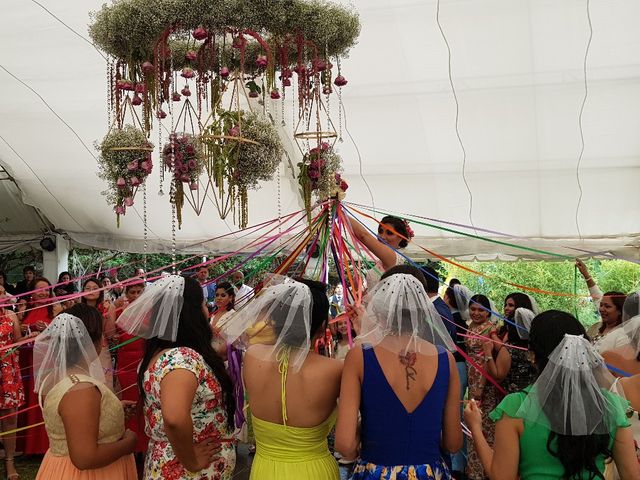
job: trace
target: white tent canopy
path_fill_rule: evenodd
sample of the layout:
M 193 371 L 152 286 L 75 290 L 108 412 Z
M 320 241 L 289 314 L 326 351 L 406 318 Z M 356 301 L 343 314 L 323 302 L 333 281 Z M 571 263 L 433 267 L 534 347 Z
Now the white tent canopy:
M 638 259 L 640 247 L 640 56 L 640 3 L 634 0 L 594 0 L 590 2 L 593 36 L 586 60 L 587 92 L 583 70 L 589 34 L 586 0 L 440 0 L 440 23 L 451 50 L 451 76 L 458 102 L 459 122 L 456 132 L 456 104 L 450 83 L 448 50 L 436 21 L 437 2 L 361 0 L 354 2 L 362 23 L 361 39 L 341 67 L 350 84 L 343 89 L 345 141 L 338 144 L 349 185 L 347 200 L 388 211 L 424 216 L 508 233 L 519 238 L 506 241 L 572 255 L 572 247 Z M 97 50 L 70 29 L 88 38 L 89 11 L 99 9 L 103 1 L 43 1 L 0 4 L 0 89 L 0 163 L 16 181 L 25 204 L 36 207 L 47 220 L 25 220 L 25 206 L 15 201 L 16 187 L 0 190 L 1 212 L 4 240 L 36 237 L 49 222 L 77 244 L 141 252 L 143 243 L 142 203 L 139 199 L 117 227 L 113 211 L 100 194 L 106 185 L 97 176 L 94 143 L 106 134 L 106 63 Z M 533 256 L 537 254 L 415 225 L 416 242 L 439 253 L 452 256 Z M 301 209 L 296 182 L 285 161 L 279 184 L 275 181 L 250 194 L 250 225 Z M 167 196 L 158 197 L 158 167 L 148 184 L 149 249 L 167 252 L 171 247 L 171 214 Z M 236 230 L 231 220 L 220 221 L 210 203 L 199 218 L 186 207 L 183 227 L 177 234 L 179 248 Z M 291 105 L 286 105 L 284 137 L 291 135 Z M 231 247 L 227 242 L 210 242 L 205 248 L 220 251 Z M 578 117 L 583 102 L 582 131 L 585 149 L 578 169 L 582 143 Z M 337 98 L 331 106 L 332 119 L 338 124 Z M 580 195 L 578 178 L 583 190 L 576 223 L 576 209 Z M 281 108 L 273 109 L 278 122 Z M 463 146 L 466 153 L 463 178 Z

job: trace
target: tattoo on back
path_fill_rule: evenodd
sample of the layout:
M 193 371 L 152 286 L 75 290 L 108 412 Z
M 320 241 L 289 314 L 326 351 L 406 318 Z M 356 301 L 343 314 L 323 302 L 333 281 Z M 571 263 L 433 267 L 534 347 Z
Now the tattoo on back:
M 406 389 L 409 390 L 410 388 L 410 380 L 416 381 L 416 377 L 417 371 L 414 366 L 416 362 L 417 356 L 415 352 L 407 352 L 407 353 L 399 355 L 399 359 L 401 363 L 405 367 L 406 381 Z

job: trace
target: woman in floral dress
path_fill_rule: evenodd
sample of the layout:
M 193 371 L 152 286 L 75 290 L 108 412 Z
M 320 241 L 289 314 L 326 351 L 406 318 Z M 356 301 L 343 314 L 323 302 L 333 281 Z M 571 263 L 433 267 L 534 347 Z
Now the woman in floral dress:
M 14 411 L 25 403 L 25 398 L 19 363 L 17 350 L 10 349 L 0 352 L 0 404 L 1 428 L 2 432 L 14 430 L 17 426 L 17 417 Z M 15 313 L 1 305 L 9 300 L 6 295 L 1 295 L 0 300 L 0 346 L 10 345 L 22 339 L 20 324 Z M 14 463 L 14 457 L 16 441 L 15 434 L 3 436 L 2 440 L 6 454 L 5 458 L 7 475 L 9 479 L 18 478 Z
M 140 366 L 138 381 L 144 403 L 145 430 L 150 439 L 145 462 L 143 479 L 194 479 L 231 480 L 235 466 L 235 448 L 233 419 L 235 410 L 233 387 L 222 360 L 211 347 L 212 333 L 207 321 L 206 305 L 200 285 L 194 279 L 172 275 L 159 280 L 148 286 L 140 297 L 122 313 L 117 322 L 118 326 L 127 332 L 147 339 L 145 353 Z
M 469 328 L 469 336 L 476 336 L 485 338 L 466 338 L 467 352 L 472 361 L 486 370 L 485 364 L 496 361 L 491 354 L 485 354 L 485 348 L 486 338 L 490 336 L 491 331 L 494 327 L 490 320 L 491 303 L 485 295 L 473 295 L 469 302 L 469 314 L 471 321 Z M 488 414 L 498 405 L 498 393 L 496 389 L 482 374 L 474 365 L 468 364 L 468 385 L 469 399 L 474 399 L 482 408 L 483 415 L 482 420 L 483 432 L 489 444 L 493 445 L 495 426 L 494 422 L 489 419 Z M 472 441 L 468 449 L 467 477 L 472 480 L 480 480 L 489 477 L 484 471 L 482 464 Z M 491 344 L 488 351 L 492 350 Z

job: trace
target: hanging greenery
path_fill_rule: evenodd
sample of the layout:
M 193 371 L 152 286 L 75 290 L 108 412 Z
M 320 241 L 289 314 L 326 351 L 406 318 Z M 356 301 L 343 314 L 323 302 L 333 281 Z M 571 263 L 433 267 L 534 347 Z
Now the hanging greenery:
M 223 219 L 229 209 L 225 207 L 235 203 L 237 207 L 236 211 L 240 226 L 246 226 L 248 219 L 248 190 L 257 189 L 260 181 L 273 180 L 285 149 L 274 125 L 263 115 L 248 111 L 234 111 L 222 110 L 217 113 L 215 122 L 205 128 L 202 137 L 207 153 L 209 174 L 213 182 L 217 187 L 221 215 Z
M 123 128 L 115 128 L 111 129 L 100 144 L 95 147 L 101 152 L 98 160 L 99 166 L 99 177 L 107 181 L 109 185 L 109 189 L 101 193 L 107 197 L 107 202 L 113 205 L 119 221 L 119 216 L 126 214 L 126 208 L 133 206 L 136 193 L 139 186 L 143 184 L 153 167 L 151 155 L 154 146 L 149 143 L 145 134 L 142 130 L 131 125 L 124 125 Z
M 179 25 L 182 32 L 200 28 L 212 33 L 223 33 L 228 29 L 252 29 L 275 41 L 286 37 L 301 35 L 304 39 L 317 45 L 323 55 L 344 56 L 355 44 L 361 28 L 357 13 L 350 8 L 326 1 L 284 0 L 271 0 L 267 2 L 254 2 L 235 0 L 122 0 L 109 5 L 104 5 L 102 9 L 92 14 L 93 22 L 89 29 L 90 36 L 97 46 L 119 60 L 129 64 L 153 61 L 153 54 L 156 43 L 167 27 Z

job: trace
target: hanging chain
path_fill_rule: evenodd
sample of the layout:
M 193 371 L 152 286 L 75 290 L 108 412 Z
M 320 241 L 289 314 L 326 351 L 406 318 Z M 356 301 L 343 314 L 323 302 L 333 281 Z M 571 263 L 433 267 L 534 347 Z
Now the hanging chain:
M 176 275 L 176 217 L 177 212 L 175 200 L 176 193 L 175 189 L 174 182 L 172 182 L 170 188 L 171 213 L 172 229 L 172 244 L 171 249 L 172 269 L 172 273 Z
M 281 237 L 282 231 L 281 219 L 282 215 L 281 191 L 281 174 L 282 158 L 278 165 L 277 180 L 277 199 L 278 221 L 278 226 L 279 238 Z
M 286 126 L 285 117 L 285 109 L 286 91 L 284 75 L 281 79 L 282 87 L 282 97 L 280 102 L 281 104 L 281 126 L 284 127 Z
M 144 235 L 144 248 L 143 252 L 144 256 L 143 260 L 144 262 L 144 267 L 145 273 L 147 270 L 147 265 L 148 243 L 148 235 L 147 212 L 147 195 L 146 182 L 144 182 L 142 186 L 143 188 L 143 213 Z
M 339 138 L 339 142 L 343 143 L 342 130 L 342 111 L 343 107 L 342 96 L 342 87 L 338 86 L 338 111 L 339 115 L 338 119 L 339 123 L 339 133 L 338 131 Z M 336 61 L 338 69 L 338 76 L 342 75 L 341 74 L 340 58 L 336 56 Z
M 160 72 L 160 49 L 158 48 L 156 52 L 156 90 L 155 88 L 156 97 L 155 101 L 156 105 L 156 115 L 158 126 L 158 145 L 159 159 L 160 181 L 160 186 L 158 194 L 160 196 L 164 196 L 163 188 L 165 177 L 165 168 L 163 163 L 162 154 L 163 143 L 162 142 L 162 121 L 158 114 L 162 108 L 162 84 Z
M 108 130 L 111 127 L 114 98 L 114 60 L 110 57 L 107 63 L 107 114 L 108 122 L 107 126 Z

